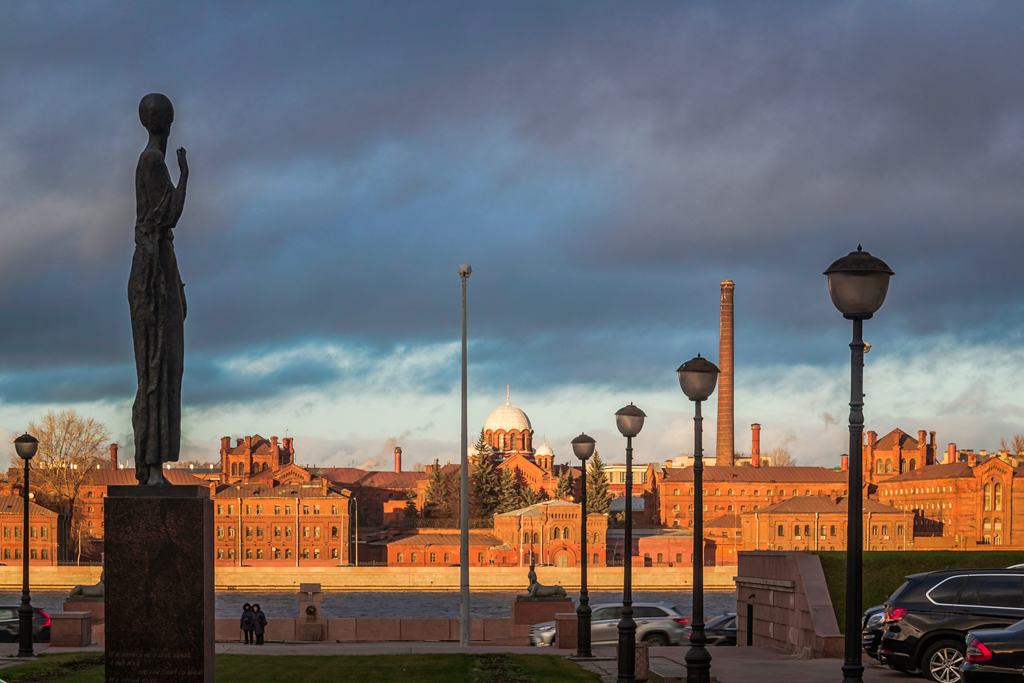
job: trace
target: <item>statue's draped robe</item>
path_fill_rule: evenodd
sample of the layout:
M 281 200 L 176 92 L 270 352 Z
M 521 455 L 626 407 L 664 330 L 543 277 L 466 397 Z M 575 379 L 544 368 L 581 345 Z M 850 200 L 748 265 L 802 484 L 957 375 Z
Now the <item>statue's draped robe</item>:
M 137 218 L 135 229 L 135 249 L 128 285 L 128 292 L 138 383 L 138 390 L 132 413 L 136 452 L 136 477 L 144 484 L 150 467 L 161 468 L 163 462 L 178 461 L 180 446 L 181 392 L 184 352 L 184 320 L 187 307 L 173 247 L 173 230 L 180 215 L 180 207 L 174 207 L 174 189 L 161 152 L 148 148 L 140 158 L 136 176 Z

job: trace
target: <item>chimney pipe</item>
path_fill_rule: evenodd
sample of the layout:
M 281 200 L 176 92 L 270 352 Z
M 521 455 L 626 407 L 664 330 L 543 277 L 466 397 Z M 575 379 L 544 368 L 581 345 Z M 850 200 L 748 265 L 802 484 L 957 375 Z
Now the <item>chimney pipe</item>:
M 398 473 L 402 472 L 402 450 L 400 447 L 396 447 L 394 451 L 395 464 L 394 465 L 394 472 Z
M 760 424 L 756 423 L 751 425 L 752 432 L 751 463 L 752 467 L 760 467 Z
M 977 455 L 972 451 L 968 451 L 968 465 L 972 468 L 976 467 L 977 463 Z
M 849 455 L 844 453 L 841 457 L 841 471 L 848 471 L 849 467 Z
M 733 393 L 734 379 L 734 283 L 730 280 L 723 280 L 721 284 L 719 368 L 721 372 L 718 381 L 718 410 L 717 419 L 716 466 L 730 466 L 734 464 L 735 445 L 734 440 L 734 397 Z
M 949 443 L 947 447 L 947 453 L 946 457 L 945 464 L 949 464 L 957 461 L 956 444 L 954 443 Z
M 109 448 L 110 456 L 110 466 L 113 471 L 118 469 L 118 443 L 111 443 Z

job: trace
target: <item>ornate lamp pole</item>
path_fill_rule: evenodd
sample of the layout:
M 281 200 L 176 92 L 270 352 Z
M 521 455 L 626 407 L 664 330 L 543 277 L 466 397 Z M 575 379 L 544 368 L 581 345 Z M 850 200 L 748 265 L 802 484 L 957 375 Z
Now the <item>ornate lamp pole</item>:
M 468 520 L 469 502 L 468 428 L 467 405 L 467 328 L 466 295 L 467 282 L 473 270 L 469 264 L 461 264 L 458 270 L 462 283 L 462 359 L 461 418 L 461 457 L 460 488 L 460 643 L 464 648 L 470 645 L 469 573 L 469 524 Z
M 23 567 L 23 590 L 21 604 L 18 611 L 19 617 L 19 646 L 18 657 L 33 657 L 33 621 L 34 611 L 31 605 L 29 587 L 29 467 L 31 460 L 37 452 L 38 440 L 27 433 L 15 439 L 14 443 L 17 454 L 24 460 L 24 471 L 23 502 L 24 510 L 22 531 L 23 545 L 22 555 Z
M 632 404 L 619 410 L 615 415 L 617 427 L 621 434 L 627 438 L 626 457 L 625 510 L 625 541 L 624 564 L 623 606 L 618 627 L 619 638 L 618 645 L 618 683 L 632 683 L 635 679 L 635 646 L 636 624 L 633 618 L 631 591 L 632 533 L 632 440 L 641 430 L 646 416 L 644 412 Z
M 593 438 L 582 433 L 571 442 L 574 454 L 582 461 L 583 470 L 581 492 L 581 587 L 579 604 L 576 611 L 578 619 L 578 642 L 577 657 L 592 657 L 591 644 L 591 618 L 592 610 L 589 604 L 587 581 L 587 566 L 588 562 L 587 545 L 587 500 L 586 496 L 587 482 L 587 462 L 594 452 L 596 443 Z
M 863 515 L 862 488 L 863 399 L 863 374 L 865 346 L 862 337 L 863 321 L 871 318 L 884 302 L 887 292 L 889 279 L 894 273 L 884 262 L 864 251 L 858 245 L 858 250 L 838 259 L 825 271 L 833 303 L 845 318 L 853 321 L 853 340 L 850 345 L 851 353 L 851 393 L 849 427 L 849 476 L 846 597 L 845 652 L 843 669 L 843 683 L 861 683 L 863 679 L 863 667 L 861 654 Z
M 699 355 L 683 364 L 677 370 L 680 387 L 686 396 L 695 403 L 694 432 L 694 506 L 692 543 L 693 555 L 693 602 L 691 623 L 690 648 L 685 656 L 687 672 L 687 683 L 710 683 L 711 656 L 706 647 L 706 636 L 704 630 L 703 599 L 703 568 L 704 564 L 703 541 L 703 490 L 702 425 L 701 402 L 705 400 L 714 392 L 720 368 Z

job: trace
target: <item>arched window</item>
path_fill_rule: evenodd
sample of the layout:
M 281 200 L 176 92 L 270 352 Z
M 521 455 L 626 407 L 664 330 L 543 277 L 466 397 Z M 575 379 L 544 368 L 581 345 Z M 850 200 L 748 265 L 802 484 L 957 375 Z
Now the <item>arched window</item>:
M 570 527 L 564 527 L 562 536 L 564 540 L 569 540 L 571 537 L 571 532 Z
M 486 438 L 486 442 L 488 446 L 493 446 L 492 440 L 493 438 L 493 434 L 491 433 L 487 433 Z
M 784 528 L 782 524 L 778 525 L 777 535 L 781 537 L 784 536 Z
M 250 471 L 251 474 L 256 474 L 259 470 L 259 464 L 254 462 L 251 466 Z
M 1003 509 L 1002 496 L 1002 487 L 1000 483 L 996 483 L 994 489 L 994 506 L 996 511 L 1000 511 Z
M 1002 519 L 997 517 L 994 521 L 994 530 L 997 531 L 1001 531 L 1002 529 Z
M 261 549 L 257 549 L 256 554 L 256 559 L 263 559 L 263 550 Z
M 551 536 L 552 540 L 558 540 L 560 537 L 560 530 L 557 526 L 552 530 L 552 534 Z
M 983 523 L 983 527 L 984 531 L 990 531 L 991 529 L 991 522 L 989 518 L 984 518 Z
M 876 462 L 876 473 L 880 474 L 883 473 L 884 462 L 880 459 L 879 458 Z
M 599 542 L 599 534 L 595 532 L 593 535 L 593 543 L 595 543 L 595 544 Z
M 677 496 L 681 494 L 680 493 L 679 489 L 674 489 L 673 494 Z
M 987 483 L 984 486 L 984 492 L 983 509 L 986 511 L 990 511 L 992 508 L 992 495 L 991 484 Z
M 909 467 L 910 471 L 914 471 L 916 468 L 916 460 L 911 458 Z
M 539 543 L 539 534 L 536 532 L 533 533 L 532 542 L 535 543 Z
M 1000 545 L 1001 543 L 1001 535 L 997 533 L 994 537 L 993 541 L 995 545 Z M 45 554 L 45 549 L 44 552 Z
M 262 465 L 262 470 L 267 470 L 269 466 L 269 464 L 265 462 Z
M 231 466 L 231 475 L 233 476 L 237 476 L 237 463 L 232 463 Z
M 892 471 L 892 463 L 891 459 L 886 459 L 885 462 L 885 473 L 891 473 Z
M 517 439 L 516 435 L 512 434 L 514 435 L 510 435 L 510 450 L 517 450 Z

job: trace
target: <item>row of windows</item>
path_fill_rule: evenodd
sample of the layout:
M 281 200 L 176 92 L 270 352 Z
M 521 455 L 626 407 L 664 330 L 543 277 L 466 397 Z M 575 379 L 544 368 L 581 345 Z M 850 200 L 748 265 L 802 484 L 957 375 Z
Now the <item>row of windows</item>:
M 282 558 L 282 550 L 276 548 L 272 550 L 272 559 L 293 559 L 292 549 L 284 549 Z M 300 556 L 304 559 L 320 559 L 321 555 L 321 549 L 313 549 L 312 552 L 308 549 L 303 549 Z M 218 549 L 217 554 L 218 559 L 236 559 L 236 551 L 233 549 Z M 255 549 L 255 559 L 265 559 L 264 549 Z M 339 559 L 339 550 L 333 547 L 330 551 L 331 559 Z M 253 549 L 245 549 L 245 559 L 254 559 L 254 553 Z
M 13 538 L 21 538 L 22 534 L 22 526 L 16 526 L 10 527 L 8 526 L 3 526 L 3 538 L 12 538 L 12 529 L 13 529 Z M 42 538 L 48 538 L 48 527 L 44 526 L 42 527 L 30 526 L 30 538 L 37 538 L 37 529 Z
M 505 435 L 497 434 L 499 435 L 487 435 L 487 444 L 500 450 L 504 450 L 506 441 Z M 521 442 L 515 434 L 510 434 L 507 442 L 509 446 L 508 450 L 517 451 L 517 446 L 521 443 L 525 446 L 525 436 Z
M 993 511 L 993 501 L 995 511 L 1001 511 L 1003 507 L 1002 486 L 999 482 L 994 485 L 994 502 L 993 499 L 993 489 L 992 484 L 986 483 L 984 486 L 984 492 L 983 509 L 986 511 Z
M 811 537 L 811 525 L 803 525 L 803 533 L 801 534 L 801 525 L 793 525 L 793 537 Z M 822 537 L 827 535 L 834 537 L 837 535 L 837 529 L 835 525 L 828 525 L 828 534 L 826 534 L 826 525 L 821 525 L 819 532 Z M 781 537 L 785 537 L 785 525 L 779 524 L 777 528 L 777 536 Z M 888 525 L 881 525 L 881 535 L 886 536 L 890 533 Z M 872 525 L 871 530 L 871 535 L 879 535 L 879 525 Z M 897 525 L 897 535 L 901 536 L 905 533 L 903 525 Z
M 639 483 L 646 483 L 647 479 L 647 471 L 642 471 L 637 473 L 636 472 L 634 478 L 639 477 Z M 626 483 L 626 472 L 621 470 L 618 474 L 618 483 Z
M 281 505 L 273 505 L 273 515 L 282 515 L 282 509 Z M 264 514 L 264 505 L 258 504 L 255 507 L 255 514 L 260 515 Z M 321 506 L 317 505 L 312 505 L 312 514 L 317 515 L 321 515 Z M 284 515 L 292 515 L 292 505 L 284 505 Z M 252 515 L 254 506 L 250 505 L 245 505 L 245 515 Z M 339 515 L 339 509 L 338 505 L 331 505 L 331 515 Z M 311 507 L 310 505 L 302 505 L 302 514 L 309 515 Z M 217 505 L 217 515 L 224 515 L 225 505 Z M 234 505 L 227 505 L 227 515 L 234 515 Z
M 702 489 L 703 496 L 715 495 L 713 496 L 722 496 L 721 489 L 715 489 L 713 494 L 709 494 L 709 489 Z M 771 496 L 775 495 L 774 489 L 768 489 L 764 492 L 766 496 Z M 812 489 L 805 489 L 803 495 L 808 496 L 812 495 Z M 826 491 L 822 489 L 818 489 L 816 495 L 821 496 L 825 495 Z M 761 491 L 756 489 L 752 491 L 752 496 L 759 496 Z M 779 489 L 778 495 L 782 496 L 786 495 L 786 489 Z M 798 489 L 792 489 L 792 496 L 796 496 L 800 495 Z M 733 489 L 728 489 L 725 495 L 730 496 L 734 495 Z M 680 495 L 680 489 L 673 489 L 673 495 L 677 496 Z M 739 490 L 739 496 L 747 496 L 746 490 Z M 687 495 L 694 496 L 694 490 L 691 486 Z M 848 495 L 845 490 L 842 495 Z
M 720 512 L 725 511 L 730 512 L 734 512 L 734 506 L 730 504 L 727 506 L 714 505 L 714 512 Z M 679 512 L 680 506 L 676 503 L 673 507 L 673 512 Z M 740 512 L 745 512 L 747 508 L 746 504 L 739 506 Z M 702 508 L 704 512 L 708 512 L 709 506 L 705 504 Z M 691 504 L 687 509 L 692 513 L 695 507 Z M 752 509 L 757 510 L 759 509 L 759 505 L 754 505 Z
M 875 473 L 880 474 L 884 473 L 888 474 L 893 472 L 893 461 L 887 458 L 884 462 L 880 459 L 876 461 L 875 468 Z M 900 460 L 899 465 L 900 473 L 903 473 L 916 470 L 916 459 L 910 459 L 908 468 L 908 460 Z
M 303 538 L 321 538 L 321 526 L 312 527 L 305 526 L 301 528 Z M 282 530 L 284 537 L 292 537 L 292 527 L 288 526 L 282 527 L 276 525 L 273 529 L 273 537 L 282 537 Z M 255 529 L 255 537 L 260 538 L 264 538 L 264 527 L 258 525 Z M 245 537 L 252 539 L 254 528 L 250 526 L 244 527 Z M 339 528 L 336 526 L 331 526 L 331 538 L 339 538 Z M 226 530 L 227 537 L 235 537 L 236 532 L 234 527 L 228 526 Z M 225 527 L 217 526 L 217 537 L 224 537 L 225 535 Z
M 49 557 L 48 549 L 41 549 L 41 559 L 45 560 L 50 558 Z M 14 549 L 14 559 L 22 559 L 22 553 L 21 549 Z M 3 555 L 4 559 L 11 559 L 11 549 L 5 549 Z M 37 549 L 30 549 L 30 559 L 37 559 Z
M 231 476 L 243 476 L 245 473 L 245 463 L 232 463 L 231 468 Z M 250 474 L 256 474 L 264 470 L 269 469 L 269 464 L 265 462 L 261 464 L 255 462 L 251 465 Z

